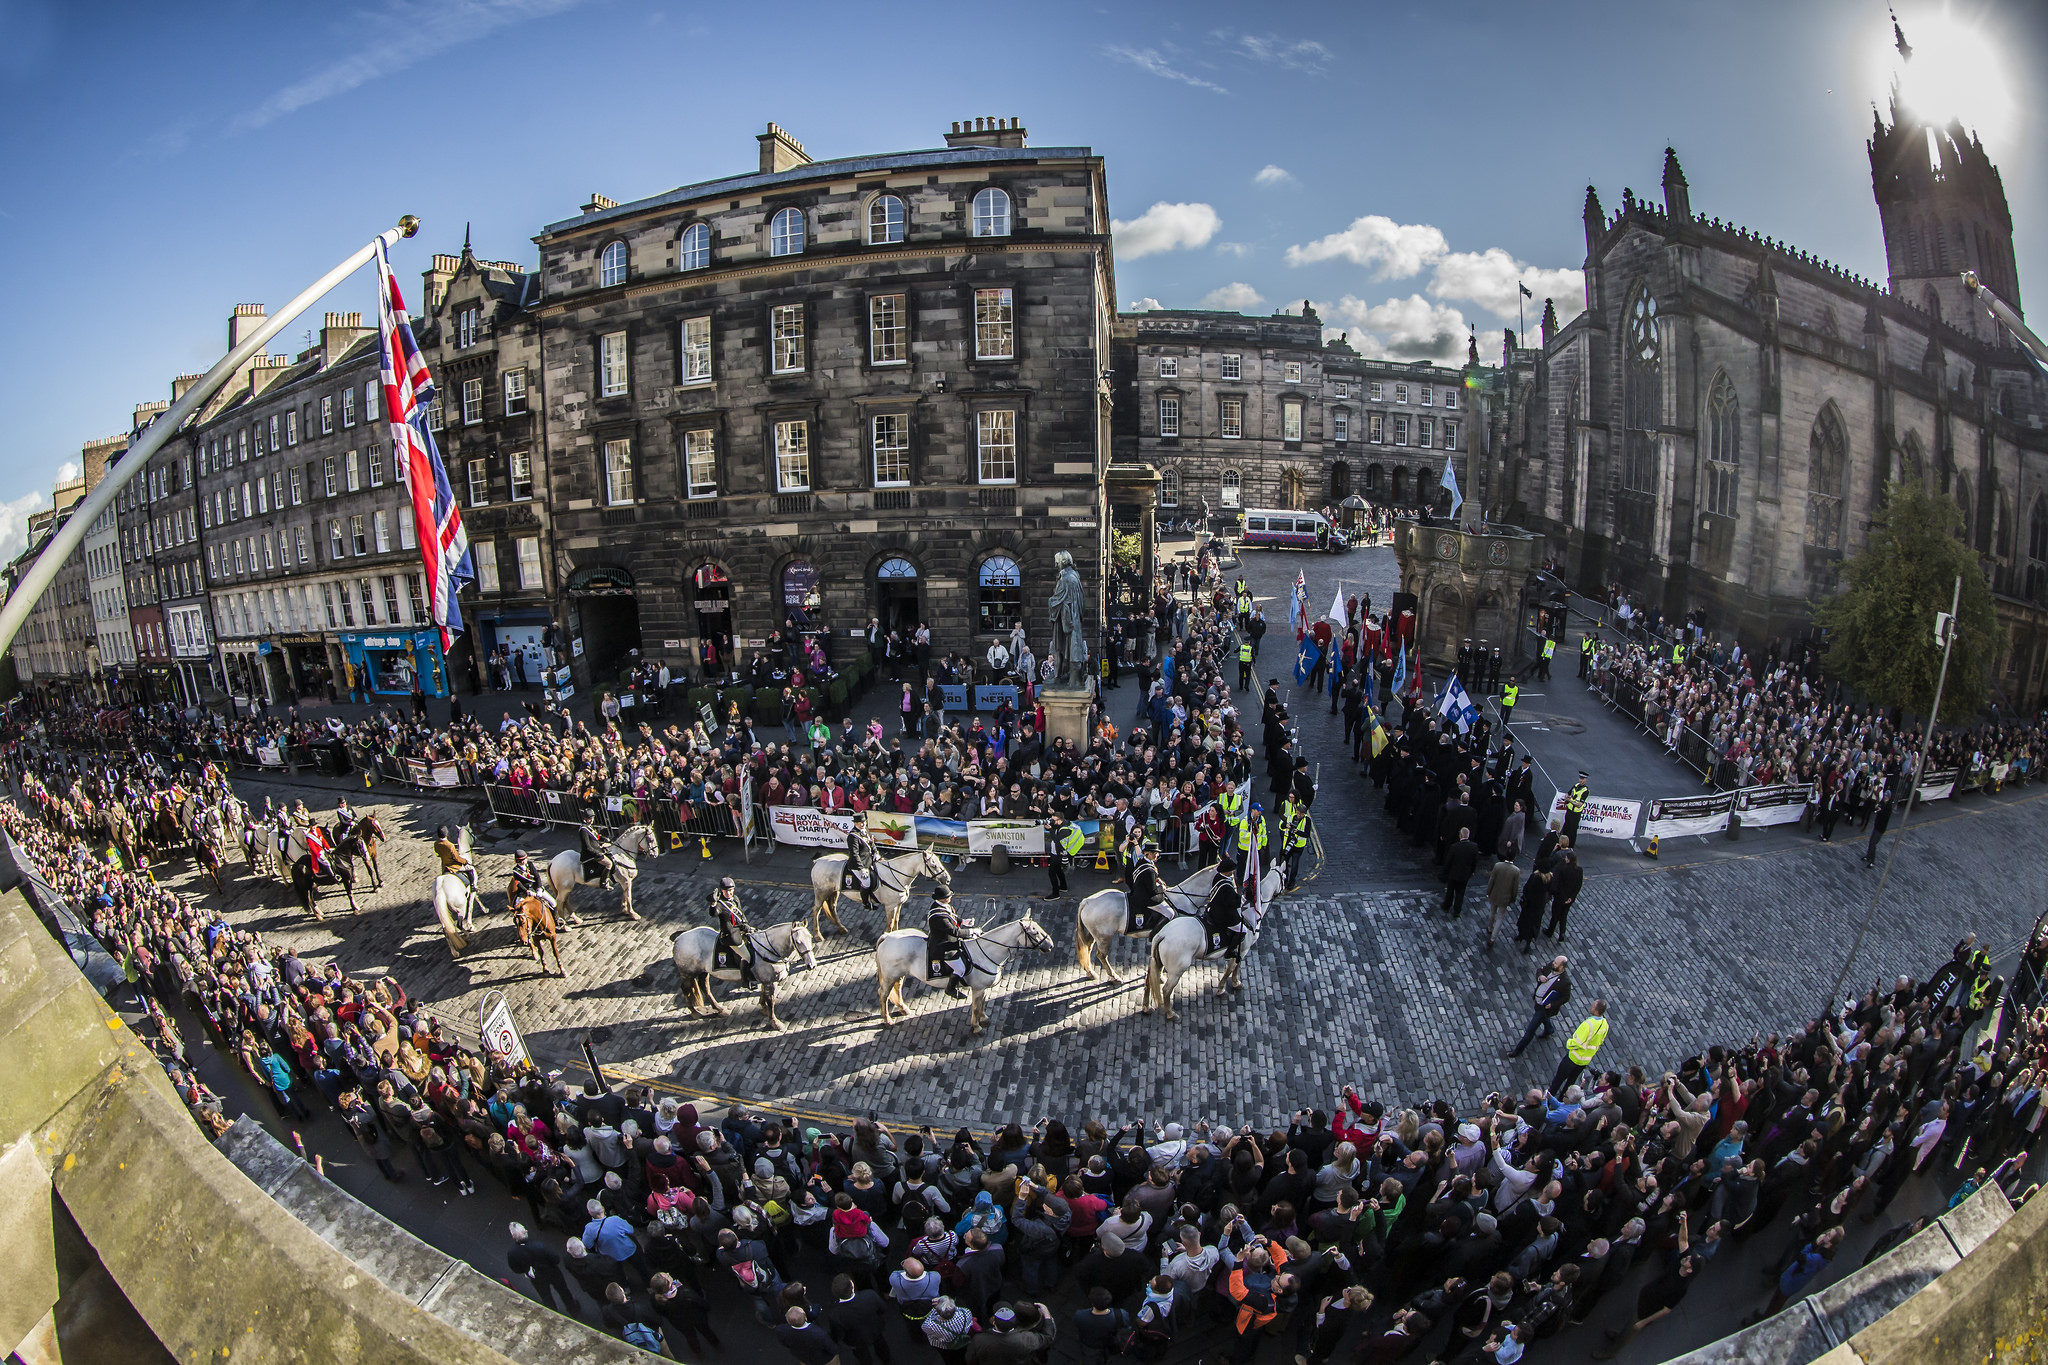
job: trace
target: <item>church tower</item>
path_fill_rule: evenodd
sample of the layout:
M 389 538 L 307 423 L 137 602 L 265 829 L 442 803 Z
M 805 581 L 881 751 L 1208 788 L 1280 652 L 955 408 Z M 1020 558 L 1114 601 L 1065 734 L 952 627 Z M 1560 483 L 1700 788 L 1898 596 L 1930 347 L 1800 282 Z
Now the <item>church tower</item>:
M 1993 326 L 1966 292 L 1959 276 L 1973 270 L 1986 287 L 2017 310 L 2021 308 L 2010 213 L 1999 172 L 1980 142 L 1957 121 L 1940 128 L 1904 106 L 1895 82 L 1889 106 L 1890 122 L 1873 110 L 1873 135 L 1867 146 L 1885 242 L 1891 293 L 1972 335 L 1993 336 Z M 1895 20 L 1894 31 L 1901 59 L 1910 62 L 1912 51 Z

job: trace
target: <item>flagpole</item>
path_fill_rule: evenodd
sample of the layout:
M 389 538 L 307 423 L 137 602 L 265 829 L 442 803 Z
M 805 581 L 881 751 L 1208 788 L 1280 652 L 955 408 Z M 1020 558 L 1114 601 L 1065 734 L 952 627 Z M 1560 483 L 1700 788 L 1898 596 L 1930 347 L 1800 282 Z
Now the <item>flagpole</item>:
M 373 258 L 378 249 L 417 234 L 419 219 L 406 214 L 396 225 L 360 248 L 269 317 L 151 423 L 113 465 L 96 489 L 75 508 L 42 550 L 0 610 L 0 654 L 5 654 L 36 604 L 95 521 L 194 412 L 273 337 L 349 275 Z

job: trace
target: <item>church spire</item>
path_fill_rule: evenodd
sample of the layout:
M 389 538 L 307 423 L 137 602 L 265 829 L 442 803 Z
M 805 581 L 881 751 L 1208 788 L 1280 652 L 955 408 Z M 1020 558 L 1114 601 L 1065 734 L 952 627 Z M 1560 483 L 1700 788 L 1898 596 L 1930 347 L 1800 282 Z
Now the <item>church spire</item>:
M 1667 146 L 1662 176 L 1662 185 L 1667 216 L 1674 221 L 1688 221 L 1691 217 L 1689 202 L 1689 188 L 1683 171 L 1673 147 Z
M 1590 259 L 1604 229 L 1604 211 L 1594 186 L 1589 184 L 1586 193 L 1583 214 L 1587 246 L 1587 254 Z

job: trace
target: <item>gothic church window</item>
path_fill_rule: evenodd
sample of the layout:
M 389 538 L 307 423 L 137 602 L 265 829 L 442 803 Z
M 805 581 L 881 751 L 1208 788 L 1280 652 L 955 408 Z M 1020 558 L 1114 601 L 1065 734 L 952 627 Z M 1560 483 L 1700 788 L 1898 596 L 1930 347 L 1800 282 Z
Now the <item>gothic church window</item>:
M 1809 449 L 1809 473 L 1806 520 L 1806 544 L 1821 549 L 1839 551 L 1843 548 L 1844 491 L 1847 466 L 1847 438 L 1837 411 L 1831 403 L 1823 409 L 1812 430 Z
M 1707 465 L 1707 509 L 1710 513 L 1732 517 L 1736 515 L 1739 468 L 1739 403 L 1732 385 L 1724 373 L 1718 376 L 1709 399 Z
M 1632 491 L 1653 492 L 1657 483 L 1656 429 L 1661 425 L 1661 339 L 1658 329 L 1657 302 L 1644 285 L 1638 285 L 1626 310 L 1627 348 L 1625 359 L 1625 432 L 1622 475 L 1623 487 Z

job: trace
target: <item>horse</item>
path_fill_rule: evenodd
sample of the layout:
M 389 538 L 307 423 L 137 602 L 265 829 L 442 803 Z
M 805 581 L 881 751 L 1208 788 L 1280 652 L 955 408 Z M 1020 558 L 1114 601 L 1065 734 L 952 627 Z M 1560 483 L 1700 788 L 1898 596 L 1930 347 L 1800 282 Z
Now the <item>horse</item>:
M 310 854 L 302 853 L 291 863 L 291 884 L 306 910 L 316 921 L 324 919 L 317 907 L 318 887 L 323 884 L 338 884 L 344 889 L 352 914 L 360 914 L 360 907 L 353 896 L 354 882 L 353 872 L 345 860 L 329 856 L 328 860 L 329 872 L 324 876 L 316 876 L 312 871 Z
M 900 912 L 919 876 L 927 876 L 942 884 L 950 884 L 950 874 L 929 847 L 886 858 L 877 856 L 875 894 L 883 907 L 887 932 L 897 930 Z M 822 935 L 822 915 L 843 935 L 847 932 L 835 911 L 849 859 L 845 853 L 832 853 L 817 857 L 811 865 L 811 881 L 815 902 L 810 917 L 812 933 Z
M 555 975 L 567 977 L 560 956 L 557 928 L 552 910 L 543 899 L 537 896 L 529 896 L 520 902 L 516 912 L 518 933 L 521 944 L 532 950 L 545 975 L 546 969 L 543 947 L 553 950 L 555 961 Z
M 748 933 L 748 941 L 765 1027 L 782 1032 L 786 1027 L 775 1015 L 777 984 L 792 974 L 789 958 L 800 958 L 804 971 L 816 968 L 812 936 L 801 921 L 781 923 Z M 677 932 L 673 939 L 673 958 L 680 977 L 679 1002 L 697 1018 L 700 998 L 715 1016 L 728 1012 L 712 996 L 711 981 L 737 981 L 743 979 L 738 968 L 715 966 L 721 933 L 714 927 L 702 926 Z
M 379 849 L 386 835 L 381 823 L 372 814 L 365 812 L 357 816 L 353 824 L 336 838 L 335 857 L 352 862 L 362 862 L 370 872 L 373 889 L 381 890 L 381 873 L 379 863 Z
M 297 860 L 307 857 L 309 853 L 307 830 L 293 826 L 281 835 L 274 820 L 267 820 L 257 826 L 257 841 L 279 878 L 288 880 Z
M 968 970 L 965 983 L 970 991 L 970 1034 L 979 1037 L 988 1022 L 984 993 L 995 984 L 1007 959 L 1022 950 L 1049 951 L 1053 945 L 1051 937 L 1028 915 L 965 939 L 960 948 Z M 875 949 L 879 999 L 883 1026 L 892 1026 L 891 1005 L 906 1017 L 910 1014 L 902 999 L 902 983 L 913 979 L 929 986 L 937 984 L 928 978 L 927 933 L 918 929 L 901 929 L 882 934 Z
M 644 855 L 651 860 L 660 857 L 659 839 L 650 826 L 644 823 L 635 823 L 624 830 L 606 849 L 621 890 L 623 915 L 630 920 L 641 919 L 632 907 L 632 886 L 638 874 L 637 855 Z M 583 875 L 581 850 L 572 848 L 557 854 L 547 865 L 550 885 L 559 909 L 566 909 L 569 893 L 576 887 L 596 884 Z M 580 922 L 571 914 L 566 921 L 570 926 Z
M 217 894 L 224 894 L 223 853 L 212 832 L 204 829 L 195 829 L 192 836 L 194 859 L 215 885 Z
M 1100 956 L 1102 969 L 1112 982 L 1122 982 L 1108 955 L 1114 940 L 1119 934 L 1149 941 L 1155 931 L 1128 935 L 1128 893 L 1121 888 L 1109 888 L 1084 896 L 1077 909 L 1075 949 L 1078 964 L 1090 980 L 1098 980 L 1093 957 Z M 1199 914 L 1214 880 L 1215 868 L 1199 869 L 1193 876 L 1165 890 L 1165 899 L 1161 907 L 1169 917 Z
M 1170 1000 L 1179 980 L 1194 963 L 1230 956 L 1217 988 L 1219 994 L 1242 989 L 1241 972 L 1242 962 L 1256 944 L 1264 913 L 1251 918 L 1244 940 L 1235 957 L 1223 948 L 1210 949 L 1208 931 L 1199 916 L 1181 916 L 1170 920 L 1152 937 L 1142 1013 L 1149 1014 L 1155 1003 L 1163 1007 L 1168 1022 L 1178 1021 Z M 1267 870 L 1260 878 L 1258 902 L 1270 908 L 1279 891 L 1284 873 L 1277 867 Z
M 468 946 L 467 935 L 471 929 L 474 910 L 482 908 L 481 898 L 473 891 L 466 877 L 450 873 L 435 876 L 431 897 L 434 910 L 447 942 L 452 959 L 459 959 Z

